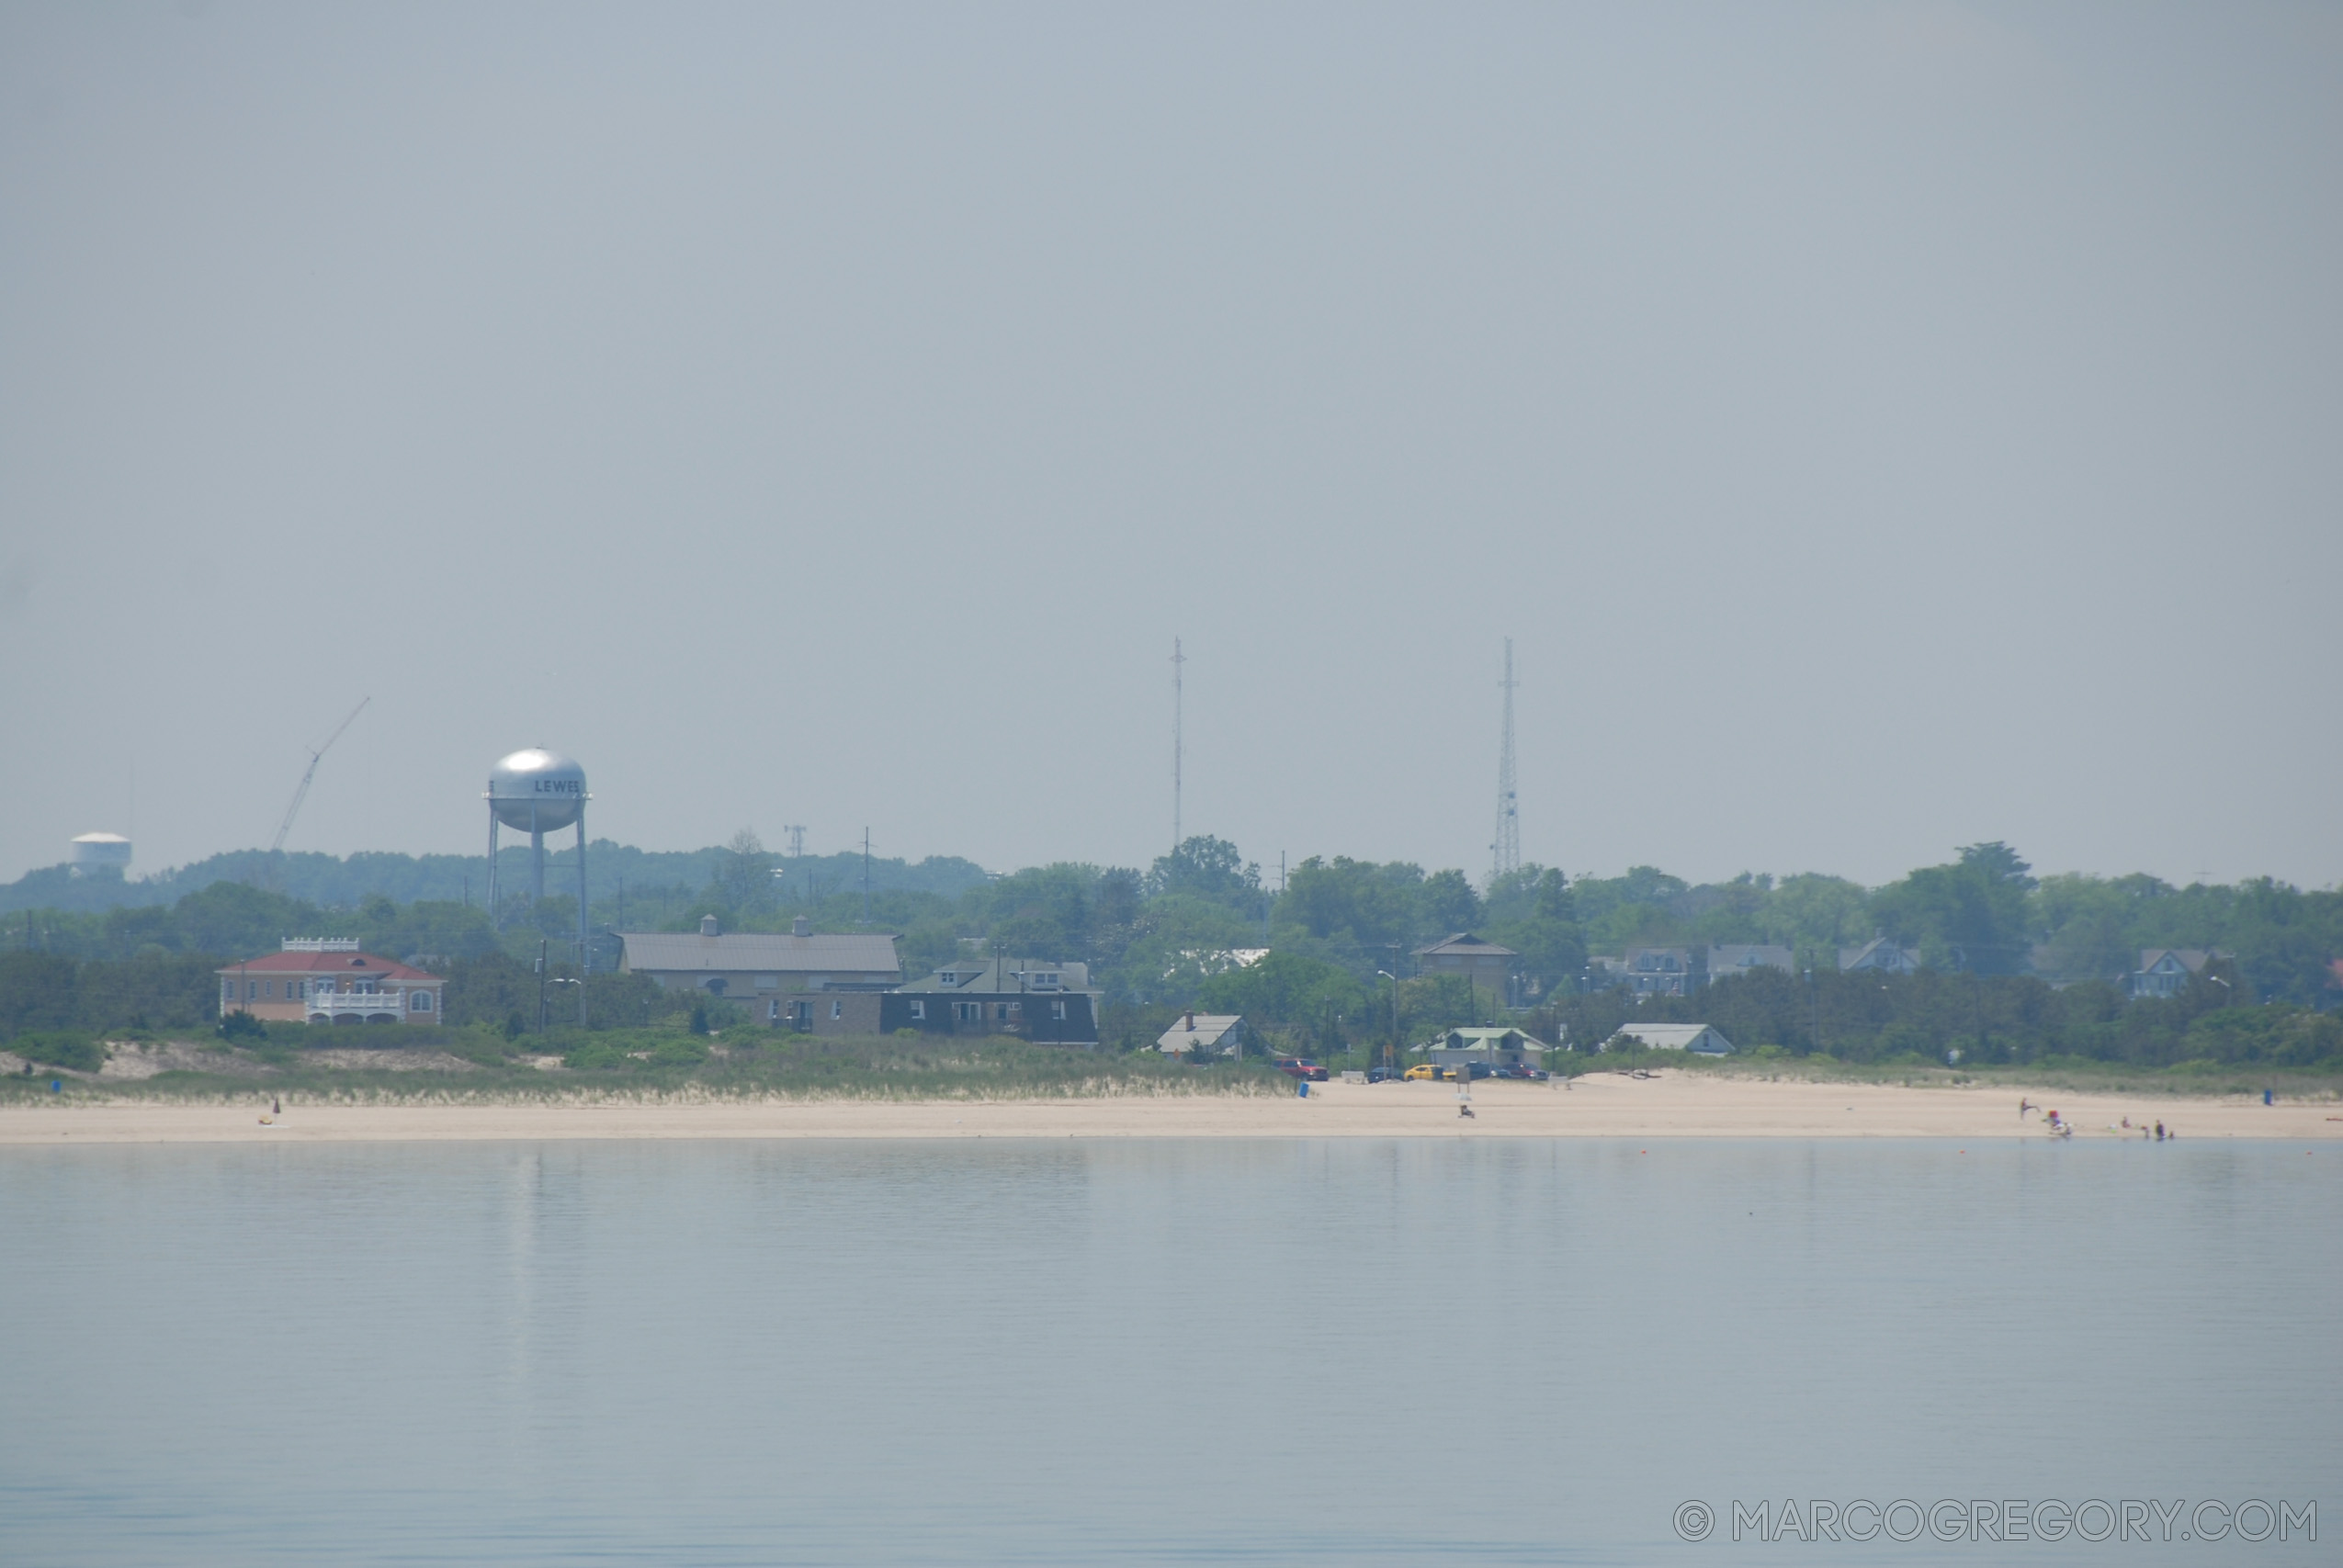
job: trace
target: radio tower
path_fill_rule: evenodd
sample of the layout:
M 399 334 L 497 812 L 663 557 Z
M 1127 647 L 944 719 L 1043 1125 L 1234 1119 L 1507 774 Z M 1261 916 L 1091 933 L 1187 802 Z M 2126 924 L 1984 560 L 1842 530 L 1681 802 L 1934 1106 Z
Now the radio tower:
M 1171 660 L 1174 667 L 1175 710 L 1174 715 L 1174 801 L 1172 850 L 1176 852 L 1182 840 L 1182 773 L 1183 743 L 1183 668 L 1185 661 L 1179 638 L 1175 637 L 1175 649 Z
M 1513 712 L 1513 691 L 1518 683 L 1513 677 L 1512 643 L 1510 637 L 1503 639 L 1502 719 L 1491 886 L 1521 867 L 1515 773 L 1515 750 Z

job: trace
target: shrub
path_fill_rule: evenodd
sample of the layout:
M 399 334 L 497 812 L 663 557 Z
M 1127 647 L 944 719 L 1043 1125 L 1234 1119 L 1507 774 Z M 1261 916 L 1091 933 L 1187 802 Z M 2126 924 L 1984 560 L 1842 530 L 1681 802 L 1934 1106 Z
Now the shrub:
M 261 1020 L 246 1011 L 241 1010 L 228 1013 L 221 1021 L 216 1032 L 222 1037 L 231 1041 L 258 1041 L 266 1038 L 266 1031 Z
M 78 1072 L 96 1072 L 102 1067 L 106 1055 L 103 1045 L 86 1034 L 61 1031 L 23 1034 L 11 1041 L 8 1047 L 29 1061 Z

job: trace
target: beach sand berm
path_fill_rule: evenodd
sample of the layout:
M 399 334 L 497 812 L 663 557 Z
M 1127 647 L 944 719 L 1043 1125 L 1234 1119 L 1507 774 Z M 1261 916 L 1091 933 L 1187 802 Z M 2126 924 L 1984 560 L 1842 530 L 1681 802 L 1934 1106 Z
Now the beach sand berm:
M 983 1100 L 616 1100 L 601 1102 L 289 1104 L 266 1124 L 267 1100 L 204 1104 L 134 1101 L 0 1108 L 0 1144 L 168 1143 L 746 1138 L 904 1138 L 1675 1137 L 2046 1139 L 2042 1115 L 2019 1116 L 2020 1090 L 2004 1088 L 1909 1088 L 1666 1074 L 1648 1080 L 1596 1073 L 1572 1086 L 1487 1081 L 1472 1086 L 1473 1119 L 1458 1117 L 1454 1086 L 1417 1083 L 1313 1085 L 1309 1097 L 1128 1096 Z M 2343 1104 L 2322 1100 L 2265 1105 L 2247 1098 L 2197 1099 L 2028 1090 L 2027 1099 L 2056 1108 L 2083 1141 L 2141 1136 L 2137 1125 L 2162 1121 L 2184 1138 L 2343 1139 Z

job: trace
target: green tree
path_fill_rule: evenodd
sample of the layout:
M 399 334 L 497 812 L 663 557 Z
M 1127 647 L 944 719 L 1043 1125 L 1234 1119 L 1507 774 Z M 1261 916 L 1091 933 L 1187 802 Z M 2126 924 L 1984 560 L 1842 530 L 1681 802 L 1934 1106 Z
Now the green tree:
M 718 854 L 711 888 L 725 906 L 741 917 L 770 907 L 775 899 L 772 873 L 775 862 L 753 829 L 745 827 L 739 830 Z
M 1919 869 L 1873 895 L 1870 907 L 1882 930 L 1903 944 L 1918 946 L 1924 962 L 1940 968 L 1964 968 L 1983 974 L 2014 975 L 2025 968 L 2029 949 L 2029 896 L 2036 886 L 2026 863 L 2005 843 L 1996 841 L 1963 847 L 1953 863 Z
M 1574 985 L 1586 967 L 1587 953 L 1572 888 L 1561 872 L 1554 868 L 1524 867 L 1533 876 L 1519 897 L 1509 897 L 1502 908 L 1516 912 L 1511 919 L 1491 925 L 1488 935 L 1520 953 L 1519 969 L 1530 996 L 1545 996 Z M 1500 907 L 1492 896 L 1492 911 Z
M 1428 935 L 1436 932 L 1442 935 L 1469 931 L 1480 923 L 1482 902 L 1462 870 L 1450 869 L 1432 873 L 1418 886 L 1415 931 Z
M 1210 836 L 1193 836 L 1155 862 L 1145 884 L 1149 896 L 1183 895 L 1246 911 L 1258 911 L 1262 893 L 1258 865 L 1245 863 L 1236 845 Z

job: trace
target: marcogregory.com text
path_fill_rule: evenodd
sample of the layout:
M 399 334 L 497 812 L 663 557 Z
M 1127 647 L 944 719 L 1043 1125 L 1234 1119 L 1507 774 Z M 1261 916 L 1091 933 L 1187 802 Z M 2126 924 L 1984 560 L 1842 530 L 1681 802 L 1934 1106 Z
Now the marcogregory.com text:
M 1941 1499 L 1927 1504 L 1901 1498 L 1885 1502 L 1859 1499 L 1731 1501 L 1721 1509 L 1697 1498 L 1679 1504 L 1671 1520 L 1675 1533 L 1687 1542 L 1728 1538 L 1733 1541 L 1868 1542 L 1880 1540 L 1958 1542 L 2058 1541 L 2316 1541 L 2316 1501 L 2141 1499 Z

